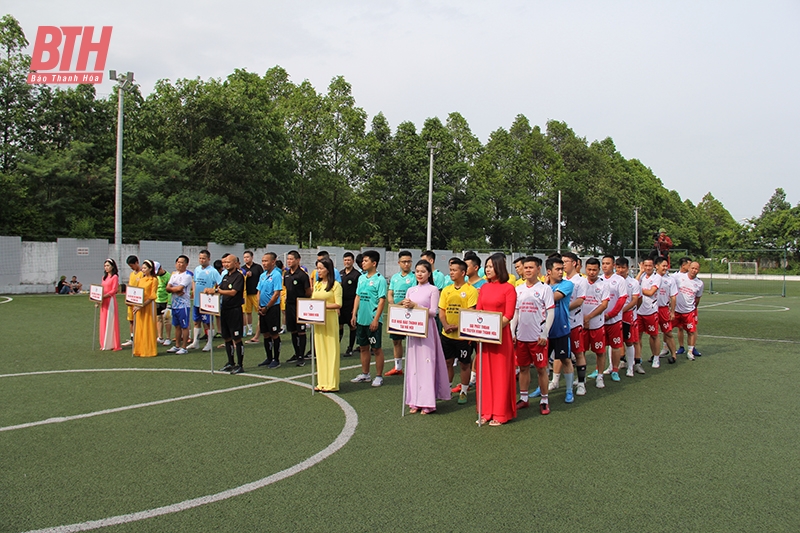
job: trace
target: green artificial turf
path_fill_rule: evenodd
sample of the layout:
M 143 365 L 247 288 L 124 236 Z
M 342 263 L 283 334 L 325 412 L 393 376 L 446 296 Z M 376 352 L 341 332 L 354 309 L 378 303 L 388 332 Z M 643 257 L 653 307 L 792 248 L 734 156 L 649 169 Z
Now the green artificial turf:
M 354 437 L 340 450 L 312 468 L 253 492 L 181 512 L 106 528 L 110 531 L 590 531 L 796 531 L 800 521 L 796 442 L 800 436 L 793 383 L 800 369 L 800 299 L 764 298 L 743 301 L 735 295 L 706 295 L 700 305 L 700 358 L 654 369 L 598 390 L 590 380 L 587 395 L 565 405 L 563 386 L 551 395 L 552 414 L 542 417 L 533 405 L 504 427 L 476 427 L 474 396 L 466 407 L 443 401 L 435 415 L 401 415 L 402 378 L 389 377 L 382 388 L 348 382 L 359 370 L 343 369 L 340 395 L 359 415 Z M 89 418 L 10 431 L 0 431 L 0 531 L 20 531 L 69 524 L 155 508 L 250 483 L 297 464 L 330 445 L 343 429 L 346 415 L 331 399 L 290 383 L 268 383 L 261 386 Z M 129 352 L 91 351 L 94 308 L 82 297 L 22 296 L 0 306 L 0 360 L 5 374 L 71 369 L 209 369 L 209 354 L 134 359 Z M 257 377 L 196 373 L 124 371 L 0 377 L 0 427 L 84 413 L 261 382 Z M 262 346 L 247 346 L 245 368 L 254 374 L 287 378 L 310 373 L 310 365 L 265 371 L 254 366 L 264 358 Z M 355 358 L 342 358 L 343 367 L 357 364 Z M 286 336 L 282 348 L 286 360 L 290 345 Z

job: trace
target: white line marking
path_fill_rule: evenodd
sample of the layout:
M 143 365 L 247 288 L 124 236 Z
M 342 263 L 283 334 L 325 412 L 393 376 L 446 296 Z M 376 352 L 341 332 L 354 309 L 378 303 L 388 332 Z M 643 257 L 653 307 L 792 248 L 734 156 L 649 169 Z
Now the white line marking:
M 261 382 L 223 389 L 209 391 L 178 397 L 170 398 L 126 406 L 108 409 L 82 414 L 51 418 L 34 422 L 25 423 L 11 426 L 0 427 L 0 432 L 22 429 L 44 425 L 88 418 L 92 417 L 159 405 L 185 400 L 192 399 L 246 389 L 262 386 L 274 382 L 275 380 Z
M 754 297 L 746 298 L 737 300 L 722 302 L 700 306 L 698 309 L 705 309 L 713 307 L 731 304 L 763 298 L 763 296 L 756 296 Z
M 5 298 L 5 300 L 4 301 L 0 301 L 0 304 L 4 304 L 13 301 L 13 298 L 9 297 L 0 297 L 1 298 Z
M 327 393 L 322 396 L 336 402 L 345 414 L 345 423 L 343 429 L 334 441 L 324 449 L 298 464 L 256 481 L 214 494 L 200 497 L 153 509 L 96 520 L 30 531 L 29 533 L 61 533 L 91 530 L 110 526 L 123 524 L 187 510 L 207 504 L 217 502 L 254 491 L 303 471 L 321 462 L 343 447 L 353 435 L 358 424 L 358 416 L 354 408 L 347 402 L 336 394 Z M 242 374 L 251 377 L 271 380 L 270 382 L 280 381 L 310 389 L 311 385 L 289 379 L 279 379 L 251 374 Z M 88 369 L 84 372 L 118 371 L 120 369 Z M 153 371 L 184 371 L 179 369 L 146 369 Z M 211 373 L 208 371 L 186 370 L 190 372 Z M 59 373 L 68 371 L 42 372 L 45 373 Z
M 780 339 L 749 338 L 745 337 L 722 336 L 714 335 L 708 335 L 704 334 L 700 337 L 711 338 L 731 340 L 736 340 L 758 342 L 769 342 L 791 344 L 800 344 L 800 342 L 796 341 Z

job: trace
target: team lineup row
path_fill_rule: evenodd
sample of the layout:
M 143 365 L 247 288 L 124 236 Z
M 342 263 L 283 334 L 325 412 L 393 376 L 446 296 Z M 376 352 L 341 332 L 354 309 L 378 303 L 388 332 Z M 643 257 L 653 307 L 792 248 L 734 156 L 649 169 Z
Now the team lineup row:
M 683 258 L 680 271 L 670 276 L 666 257 L 642 261 L 637 277 L 630 277 L 628 259 L 608 256 L 587 259 L 583 275 L 580 260 L 574 253 L 552 254 L 544 264 L 535 256 L 519 258 L 513 263 L 519 278 L 508 273 L 504 254 L 493 254 L 481 270 L 481 260 L 474 252 L 449 260 L 449 277 L 434 268 L 435 253 L 424 251 L 412 271 L 412 253 L 399 253 L 399 271 L 388 282 L 377 270 L 381 255 L 371 250 L 356 258 L 349 251 L 343 258 L 345 268 L 337 272 L 328 254 L 320 251 L 310 276 L 300 264 L 299 252 L 289 252 L 285 271 L 273 252 L 265 253 L 259 266 L 252 261 L 252 252 L 245 252 L 243 266 L 233 254 L 222 257 L 222 272 L 210 264 L 210 254 L 203 249 L 194 272 L 187 272 L 188 257 L 179 256 L 174 273 L 167 274 L 157 262 L 128 258 L 133 271 L 129 283 L 145 288 L 144 305 L 128 309 L 135 355 L 156 356 L 157 335 L 155 324 L 171 313 L 176 345 L 168 351 L 182 353 L 199 346 L 200 333 L 206 330 L 209 350 L 215 333 L 209 316 L 199 313 L 199 293 L 204 292 L 222 295 L 218 329 L 223 339 L 228 362 L 221 370 L 237 374 L 243 372 L 244 344 L 263 341 L 266 358 L 258 366 L 280 367 L 282 320 L 292 339 L 294 354 L 290 361 L 305 365 L 306 329 L 296 318 L 297 297 L 325 301 L 326 323 L 313 329 L 320 392 L 338 392 L 341 344 L 345 329 L 351 330 L 346 356 L 352 354 L 354 343 L 359 347 L 362 370 L 352 381 L 383 385 L 382 315 L 387 301 L 405 307 L 425 307 L 430 313 L 427 338 L 408 337 L 405 399 L 411 412 L 433 413 L 437 400 L 447 400 L 456 392 L 459 404 L 466 404 L 469 390 L 476 386 L 480 408 L 479 424 L 500 425 L 514 418 L 518 409 L 528 407 L 530 398 L 540 397 L 540 413 L 549 414 L 549 392 L 558 388 L 562 373 L 566 383 L 566 403 L 586 393 L 586 378 L 594 378 L 597 389 L 605 387 L 604 374 L 619 382 L 619 370 L 626 367 L 629 378 L 643 372 L 640 334 L 649 336 L 652 368 L 658 368 L 662 355 L 672 364 L 682 351 L 691 360 L 696 356 L 697 305 L 704 290 L 697 263 Z M 502 313 L 502 343 L 484 346 L 482 356 L 473 362 L 474 343 L 459 338 L 457 325 L 460 310 L 471 308 Z M 107 259 L 105 266 L 101 348 L 119 350 L 119 328 L 109 321 L 117 314 L 108 312 L 118 287 L 115 263 Z M 390 335 L 395 365 L 385 376 L 403 375 L 403 336 Z M 689 349 L 676 350 L 672 329 L 687 332 Z M 251 312 L 257 311 L 259 327 L 252 339 L 244 341 Z M 597 370 L 586 376 L 586 352 L 596 354 Z M 531 365 L 536 369 L 538 388 L 530 393 Z M 460 368 L 459 383 L 451 390 L 455 364 Z M 194 341 L 188 342 L 190 313 L 194 321 Z M 664 335 L 664 350 L 659 352 L 659 331 Z M 374 354 L 376 377 L 369 374 Z M 605 369 L 607 348 L 611 357 Z M 552 364 L 553 380 L 547 375 Z

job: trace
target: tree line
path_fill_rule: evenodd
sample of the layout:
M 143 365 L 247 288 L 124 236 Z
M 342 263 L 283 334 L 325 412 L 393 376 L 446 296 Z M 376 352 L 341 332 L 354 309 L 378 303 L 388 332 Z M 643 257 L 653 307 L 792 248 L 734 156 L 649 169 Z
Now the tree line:
M 485 145 L 473 134 L 465 117 L 458 113 L 426 119 L 420 130 L 409 120 L 392 127 L 382 112 L 371 118 L 356 104 L 350 84 L 340 75 L 321 93 L 307 81 L 295 84 L 284 69 L 276 65 L 262 76 L 239 68 L 224 79 L 160 80 L 145 98 L 136 86 L 124 96 L 123 240 L 130 243 L 145 239 L 178 240 L 188 244 L 243 242 L 256 247 L 270 242 L 303 243 L 311 233 L 315 244 L 369 245 L 393 248 L 425 245 L 430 144 L 435 147 L 432 247 L 444 249 L 548 250 L 556 248 L 558 192 L 562 193 L 562 246 L 589 253 L 619 253 L 635 247 L 634 208 L 638 208 L 640 249 L 649 248 L 654 233 L 665 227 L 677 247 L 705 256 L 712 248 L 787 247 L 798 258 L 800 204 L 792 208 L 779 188 L 760 216 L 740 225 L 710 192 L 696 205 L 666 187 L 642 161 L 622 157 L 611 138 L 589 142 L 563 122 L 551 120 L 542 129 L 519 114 L 508 128 L 494 130 Z M 31 57 L 23 52 L 28 43 L 17 21 L 8 14 L 0 20 L 0 183 L 5 196 L 0 218 L 0 234 L 19 235 L 28 240 L 50 240 L 58 237 L 113 238 L 117 93 L 99 99 L 92 84 L 65 88 L 27 85 Z

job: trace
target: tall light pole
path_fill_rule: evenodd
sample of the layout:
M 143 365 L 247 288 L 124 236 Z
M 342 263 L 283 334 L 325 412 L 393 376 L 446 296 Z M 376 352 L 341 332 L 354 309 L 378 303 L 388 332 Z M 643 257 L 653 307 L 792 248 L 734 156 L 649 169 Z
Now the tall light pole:
M 435 146 L 432 141 L 428 141 L 427 146 L 430 151 L 429 181 L 428 196 L 427 230 L 426 249 L 430 251 L 432 245 L 431 241 L 432 231 L 432 203 L 433 181 L 433 173 L 434 151 L 441 149 L 441 142 L 437 142 Z
M 122 259 L 121 255 L 122 237 L 122 172 L 123 150 L 123 121 L 124 99 L 124 91 L 132 87 L 134 79 L 134 72 L 128 72 L 125 74 L 119 74 L 114 70 L 109 70 L 109 77 L 111 80 L 118 81 L 118 116 L 117 139 L 116 166 L 115 214 L 115 230 L 114 234 L 115 246 L 115 258 L 121 263 Z
M 638 248 L 639 244 L 638 219 L 638 215 L 639 207 L 634 207 L 635 217 L 635 261 L 638 266 L 639 261 L 640 263 L 639 257 L 639 253 Z
M 562 222 L 561 218 L 562 210 L 562 193 L 560 189 L 558 192 L 558 217 L 557 240 L 557 252 L 561 254 Z

